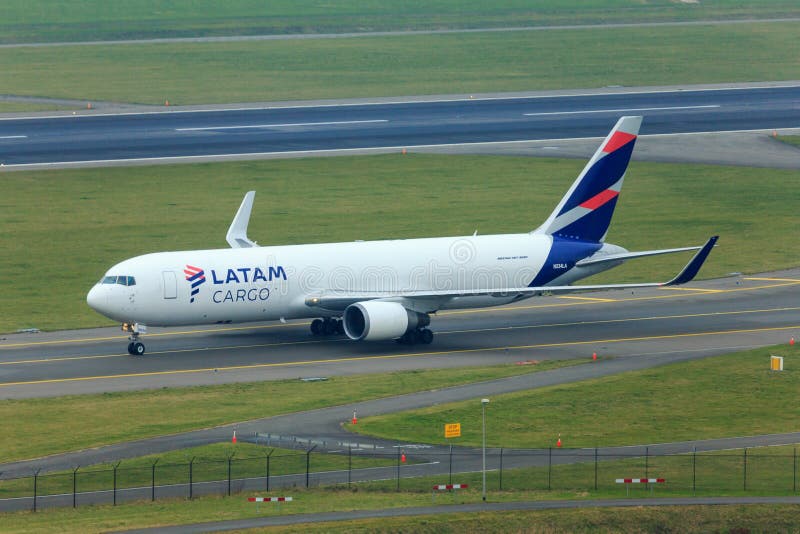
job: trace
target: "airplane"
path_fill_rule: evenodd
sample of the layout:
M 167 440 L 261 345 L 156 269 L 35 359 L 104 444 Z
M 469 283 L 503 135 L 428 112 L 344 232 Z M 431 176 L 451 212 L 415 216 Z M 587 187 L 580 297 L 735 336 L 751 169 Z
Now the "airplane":
M 518 234 L 469 236 L 260 247 L 246 236 L 255 193 L 247 192 L 227 232 L 228 249 L 160 252 L 139 256 L 114 265 L 88 293 L 87 304 L 101 314 L 122 323 L 129 336 L 128 352 L 132 355 L 143 355 L 146 349 L 140 338 L 149 326 L 178 326 L 311 318 L 312 335 L 346 335 L 349 339 L 369 341 L 392 340 L 410 344 L 432 342 L 431 316 L 440 310 L 497 306 L 540 295 L 582 291 L 668 286 L 687 283 L 694 278 L 719 238 L 714 236 L 701 246 L 632 252 L 605 240 L 643 117 L 627 116 L 620 118 L 548 218 L 535 230 Z M 622 264 L 625 260 L 693 250 L 698 251 L 680 272 L 668 282 L 573 286 L 574 282 Z

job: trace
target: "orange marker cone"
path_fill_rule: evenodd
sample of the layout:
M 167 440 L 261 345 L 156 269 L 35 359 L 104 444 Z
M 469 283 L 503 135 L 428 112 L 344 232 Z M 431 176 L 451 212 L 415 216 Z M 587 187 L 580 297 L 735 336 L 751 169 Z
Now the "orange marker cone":
M 557 447 L 560 448 L 562 447 L 562 441 L 559 434 L 557 442 Z
M 352 420 L 352 424 L 357 424 L 357 419 L 356 412 L 354 409 Z
M 592 360 L 595 361 L 597 360 L 597 353 L 595 352 L 593 352 L 592 356 Z
M 89 103 L 87 103 L 87 109 L 92 109 L 92 105 L 89 101 Z
M 233 432 L 232 443 L 236 444 L 237 442 L 236 433 L 235 429 Z
M 406 456 L 404 452 L 402 452 L 401 457 L 401 462 L 404 463 L 406 462 Z
M 401 152 L 403 154 L 401 155 L 406 155 L 407 153 L 407 151 L 404 147 Z
M 790 346 L 794 346 L 795 345 L 795 341 L 794 337 L 791 337 L 789 344 Z

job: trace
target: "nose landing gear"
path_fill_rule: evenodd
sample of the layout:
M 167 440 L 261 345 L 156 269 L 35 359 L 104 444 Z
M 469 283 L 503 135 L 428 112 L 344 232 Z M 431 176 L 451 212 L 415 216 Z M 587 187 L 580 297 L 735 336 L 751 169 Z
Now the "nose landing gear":
M 129 355 L 140 356 L 145 353 L 145 345 L 140 340 L 140 335 L 146 333 L 146 326 L 136 323 L 135 324 L 123 323 L 121 330 L 130 334 L 128 338 L 130 342 L 127 347 Z

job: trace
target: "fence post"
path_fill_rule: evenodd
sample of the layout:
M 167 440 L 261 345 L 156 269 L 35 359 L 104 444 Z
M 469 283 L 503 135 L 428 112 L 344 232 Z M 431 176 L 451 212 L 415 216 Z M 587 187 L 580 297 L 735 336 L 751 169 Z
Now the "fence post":
M 189 499 L 191 500 L 193 497 L 193 463 L 196 457 L 194 457 L 190 460 L 189 465 Z
M 594 490 L 596 491 L 598 488 L 598 449 L 599 448 L 595 447 L 594 452 Z
M 233 454 L 228 456 L 227 460 L 227 484 L 228 482 L 227 491 L 227 495 L 231 497 L 231 467 Z
M 747 489 L 747 449 L 745 446 L 743 456 L 743 490 L 746 491 Z
M 794 447 L 793 452 L 793 492 L 797 492 L 797 449 L 798 448 Z
M 352 445 L 348 445 L 348 482 L 347 480 L 348 488 L 351 484 L 352 470 Z
M 113 505 L 116 506 L 117 482 L 117 471 L 118 467 L 120 464 L 120 462 L 118 462 L 114 465 L 113 470 Z
M 499 488 L 502 492 L 503 488 L 503 456 L 504 450 L 501 446 L 500 452 L 499 469 Z
M 73 498 L 73 508 L 76 508 L 76 485 L 77 487 L 76 480 L 77 472 L 80 467 L 81 466 L 74 467 L 72 480 Z
M 306 456 L 306 488 L 309 488 L 309 484 L 310 464 L 310 458 L 311 452 L 315 449 L 317 445 L 314 445 L 312 448 L 307 451 Z
M 400 491 L 400 470 L 401 452 L 399 446 L 396 450 L 397 453 L 396 458 L 396 471 L 397 475 L 396 486 L 396 491 Z
M 38 476 L 41 468 L 34 471 L 34 477 L 33 500 L 33 512 L 37 512 L 37 507 L 38 485 Z
M 696 493 L 696 446 L 693 447 L 692 468 L 692 490 L 694 496 Z
M 160 459 L 156 459 L 154 463 L 151 466 L 151 501 L 155 501 L 155 477 L 156 465 Z
M 548 447 L 548 490 L 551 490 L 551 484 L 552 462 L 552 447 Z
M 273 449 L 267 454 L 266 459 L 266 491 L 270 491 L 270 462 L 271 456 L 274 452 L 275 449 Z
M 449 447 L 449 484 L 452 484 L 452 464 L 453 450 L 452 443 Z

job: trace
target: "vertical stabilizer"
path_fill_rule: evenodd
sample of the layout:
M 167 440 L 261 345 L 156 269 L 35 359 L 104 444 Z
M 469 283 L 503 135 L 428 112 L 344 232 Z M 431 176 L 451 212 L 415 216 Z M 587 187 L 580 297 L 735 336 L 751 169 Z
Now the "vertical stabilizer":
M 569 190 L 549 217 L 535 232 L 547 234 L 560 238 L 594 242 L 601 242 L 605 239 L 623 182 L 625 172 L 628 166 L 642 120 L 642 116 L 627 116 L 621 118 L 602 143 Z

